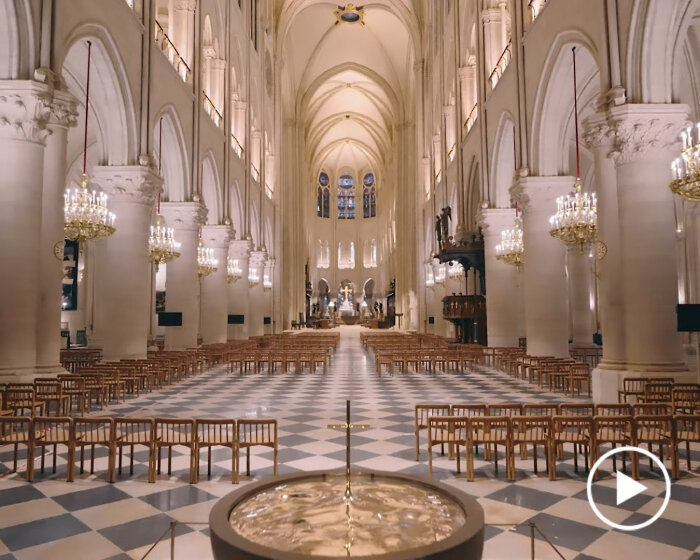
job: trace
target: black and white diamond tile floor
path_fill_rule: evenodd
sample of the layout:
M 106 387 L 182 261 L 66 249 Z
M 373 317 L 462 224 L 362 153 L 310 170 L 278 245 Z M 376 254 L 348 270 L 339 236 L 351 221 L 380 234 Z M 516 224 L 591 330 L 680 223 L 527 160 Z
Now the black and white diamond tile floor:
M 546 392 L 485 367 L 473 373 L 375 375 L 373 356 L 361 349 L 358 327 L 342 327 L 340 344 L 327 374 L 230 375 L 219 367 L 182 383 L 99 411 L 111 415 L 198 417 L 274 417 L 279 419 L 279 473 L 343 467 L 345 458 L 344 435 L 325 426 L 344 420 L 345 399 L 352 400 L 353 421 L 372 424 L 370 429 L 353 434 L 352 466 L 427 475 L 425 440 L 419 463 L 414 460 L 413 405 L 419 402 L 562 402 L 563 396 Z M 200 483 L 188 485 L 188 459 L 186 453 L 173 452 L 173 475 L 161 474 L 154 485 L 146 482 L 147 452 L 135 452 L 134 476 L 128 474 L 129 457 L 125 457 L 124 474 L 113 485 L 105 482 L 106 455 L 97 452 L 95 475 L 77 474 L 75 483 L 64 482 L 65 455 L 59 453 L 57 474 L 37 472 L 35 484 L 27 484 L 20 475 L 6 473 L 13 454 L 7 446 L 0 451 L 0 559 L 140 559 L 173 520 L 177 520 L 176 559 L 211 558 L 207 525 L 189 524 L 206 521 L 215 500 L 237 488 L 230 484 L 231 451 L 220 447 L 212 452 L 212 478 L 206 478 L 206 454 L 202 453 Z M 594 558 L 677 559 L 700 558 L 700 478 L 696 469 L 673 483 L 671 503 L 662 518 L 646 530 L 630 533 L 611 530 L 596 518 L 587 503 L 585 474 L 575 474 L 570 452 L 558 464 L 559 479 L 551 483 L 541 469 L 539 475 L 532 474 L 532 461 L 516 460 L 517 482 L 505 482 L 503 457 L 498 477 L 491 462 L 475 460 L 476 482 L 469 483 L 455 471 L 454 462 L 437 455 L 434 461 L 435 479 L 457 487 L 477 497 L 484 508 L 487 523 L 535 523 L 568 560 Z M 651 489 L 628 507 L 614 506 L 614 477 L 603 478 L 599 508 L 609 519 L 629 525 L 653 515 L 664 497 L 662 480 L 643 479 Z M 488 527 L 484 558 L 495 559 L 530 558 L 529 528 Z M 251 480 L 272 475 L 272 450 L 252 449 Z M 560 558 L 539 538 L 536 549 L 536 558 Z M 158 545 L 148 558 L 170 558 L 169 542 Z M 700 450 L 693 450 L 695 460 L 700 462 Z

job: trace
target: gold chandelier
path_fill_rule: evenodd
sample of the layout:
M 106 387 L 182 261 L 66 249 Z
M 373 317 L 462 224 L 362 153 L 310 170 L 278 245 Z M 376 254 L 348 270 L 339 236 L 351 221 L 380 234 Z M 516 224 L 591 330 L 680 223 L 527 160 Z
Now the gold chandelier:
M 256 269 L 251 267 L 249 270 L 249 274 L 248 278 L 249 284 L 249 288 L 253 288 L 259 285 L 260 281 L 259 275 Z
M 692 130 L 690 126 L 681 134 L 683 146 L 681 154 L 672 164 L 673 180 L 670 184 L 670 188 L 672 192 L 692 201 L 700 201 L 700 122 L 696 124 L 697 134 L 693 144 Z
M 90 240 L 104 238 L 113 234 L 117 230 L 114 226 L 115 214 L 109 211 L 107 204 L 108 196 L 101 192 L 88 190 L 87 163 L 87 140 L 89 105 L 91 42 L 87 40 L 88 52 L 85 115 L 84 146 L 82 174 L 79 187 L 74 189 L 67 188 L 64 194 L 64 238 L 77 241 L 82 252 L 84 242 Z
M 574 108 L 576 147 L 576 170 L 575 193 L 557 198 L 557 213 L 550 218 L 550 235 L 568 245 L 576 245 L 582 254 L 585 245 L 595 241 L 597 234 L 597 202 L 596 195 L 582 192 L 582 186 L 580 168 L 580 160 L 578 120 L 576 71 L 576 47 L 572 47 L 573 60 Z
M 165 264 L 181 256 L 179 251 L 181 244 L 174 239 L 174 232 L 173 228 L 166 227 L 163 217 L 158 213 L 156 216 L 156 224 L 150 227 L 149 246 L 149 260 L 155 264 L 156 271 L 158 271 L 160 264 Z
M 231 259 L 230 256 L 227 260 L 227 283 L 234 283 L 238 281 L 242 276 L 242 270 L 238 264 L 238 259 Z
M 197 250 L 197 274 L 200 279 L 209 275 L 218 270 L 218 261 L 214 256 L 214 252 L 212 248 L 205 248 L 200 238 Z
M 517 211 L 513 229 L 509 229 L 501 231 L 501 242 L 495 247 L 496 255 L 496 259 L 500 260 L 506 264 L 513 265 L 519 270 L 523 260 L 524 252 L 523 235 L 521 219 L 517 215 Z

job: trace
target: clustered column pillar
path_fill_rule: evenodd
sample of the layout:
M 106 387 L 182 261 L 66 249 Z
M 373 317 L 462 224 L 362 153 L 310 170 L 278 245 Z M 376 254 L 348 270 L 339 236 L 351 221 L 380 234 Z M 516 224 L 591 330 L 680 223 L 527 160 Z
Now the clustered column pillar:
M 268 254 L 264 251 L 251 251 L 249 261 L 249 272 L 257 277 L 257 282 L 249 288 L 249 299 L 250 321 L 248 328 L 248 332 L 249 336 L 260 336 L 264 334 L 264 319 L 265 313 L 263 279 L 264 269 Z
M 200 202 L 166 202 L 161 205 L 161 211 L 169 227 L 173 228 L 176 241 L 180 243 L 180 257 L 167 264 L 166 275 L 166 312 L 182 312 L 182 326 L 166 326 L 165 349 L 178 350 L 196 347 L 199 324 L 199 287 L 197 273 L 197 250 L 200 228 L 206 219 L 206 210 Z
M 92 179 L 109 197 L 109 207 L 116 215 L 116 233 L 94 245 L 97 251 L 96 265 L 95 328 L 102 347 L 105 360 L 146 357 L 147 351 L 147 340 L 150 322 L 151 286 L 149 269 L 148 240 L 155 199 L 162 186 L 162 179 L 154 169 L 142 166 L 102 166 L 93 168 Z
M 66 372 L 60 364 L 60 349 L 61 343 L 60 332 L 62 293 L 62 250 L 64 243 L 64 200 L 66 169 L 66 157 L 68 128 L 76 125 L 77 112 L 76 102 L 72 95 L 64 91 L 54 91 L 48 127 L 51 133 L 47 138 L 44 160 L 43 195 L 42 204 L 40 270 L 39 280 L 40 290 L 37 320 L 37 336 L 36 365 L 37 373 L 43 375 Z
M 556 211 L 556 198 L 571 191 L 574 184 L 574 177 L 521 177 L 510 192 L 519 203 L 523 213 L 523 238 L 526 262 L 524 269 L 524 290 L 527 350 L 530 355 L 569 357 L 568 338 L 569 330 L 567 288 L 564 264 L 565 245 L 552 237 L 549 232 L 549 218 Z
M 0 194 L 0 282 L 0 307 L 2 311 L 0 322 L 0 382 L 19 382 L 29 380 L 34 376 L 37 354 L 37 318 L 41 260 L 54 257 L 43 252 L 41 242 L 42 198 L 44 145 L 47 134 L 46 125 L 49 115 L 49 104 L 44 102 L 48 88 L 36 82 L 5 80 L 0 82 Z
M 571 316 L 573 345 L 577 347 L 593 346 L 592 338 L 593 328 L 593 315 L 591 307 L 591 263 L 588 250 L 581 252 L 577 246 L 569 246 L 567 250 L 566 259 Z
M 234 324 L 228 325 L 228 339 L 247 339 L 251 319 L 249 305 L 249 283 L 248 279 L 249 273 L 249 256 L 252 249 L 252 243 L 247 240 L 235 240 L 230 243 L 229 252 L 230 257 L 236 260 L 239 268 L 241 277 L 228 285 L 228 313 L 231 315 L 239 315 L 243 316 L 243 324 Z
M 482 209 L 479 218 L 479 224 L 482 228 L 484 239 L 486 288 L 487 329 L 488 341 L 489 346 L 509 347 L 518 346 L 518 320 L 520 301 L 517 276 L 523 272 L 518 273 L 516 267 L 505 263 L 496 259 L 496 247 L 501 241 L 501 231 L 513 228 L 516 214 L 514 209 Z M 466 292 L 470 293 L 469 283 Z
M 227 316 L 228 312 L 227 299 L 227 261 L 229 245 L 232 234 L 231 226 L 225 225 L 207 225 L 202 227 L 202 240 L 205 247 L 212 248 L 214 256 L 218 261 L 217 270 L 205 277 L 201 278 L 201 333 L 203 344 L 227 342 Z

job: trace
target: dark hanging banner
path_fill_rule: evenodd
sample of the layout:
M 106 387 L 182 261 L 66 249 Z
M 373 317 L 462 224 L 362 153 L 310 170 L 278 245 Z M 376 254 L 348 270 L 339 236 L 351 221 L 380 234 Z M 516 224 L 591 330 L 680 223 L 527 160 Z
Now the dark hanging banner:
M 77 309 L 78 303 L 78 272 L 79 246 L 78 242 L 66 239 L 64 244 L 62 278 L 62 310 L 68 311 Z

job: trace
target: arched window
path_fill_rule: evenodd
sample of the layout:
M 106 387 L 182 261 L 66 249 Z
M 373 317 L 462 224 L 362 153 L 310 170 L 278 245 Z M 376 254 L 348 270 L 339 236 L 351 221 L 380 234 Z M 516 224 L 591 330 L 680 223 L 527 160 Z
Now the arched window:
M 328 174 L 324 171 L 320 172 L 318 179 L 319 186 L 317 192 L 317 217 L 330 218 L 330 193 L 329 184 L 330 182 Z
M 354 179 L 349 175 L 342 175 L 338 181 L 338 219 L 354 219 L 355 215 L 355 198 Z
M 376 202 L 375 179 L 372 171 L 365 174 L 363 181 L 363 218 L 376 217 Z

